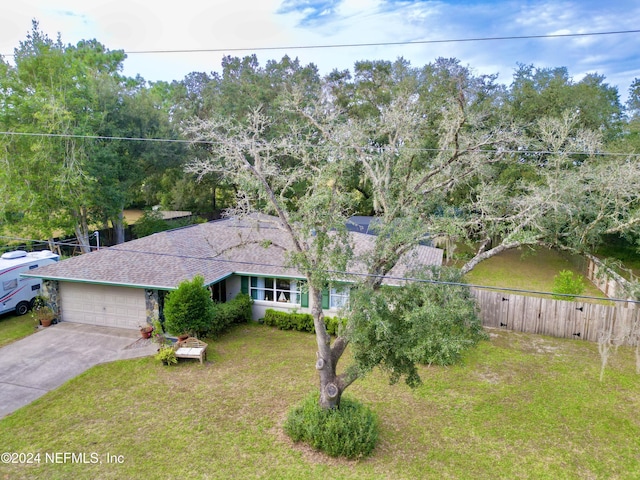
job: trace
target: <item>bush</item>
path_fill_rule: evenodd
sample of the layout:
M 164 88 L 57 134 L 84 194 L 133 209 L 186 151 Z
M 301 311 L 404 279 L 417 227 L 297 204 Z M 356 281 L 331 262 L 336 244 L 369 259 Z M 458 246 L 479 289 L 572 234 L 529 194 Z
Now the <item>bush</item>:
M 292 330 L 308 332 L 315 332 L 313 316 L 309 314 L 299 313 L 293 313 L 277 311 L 272 309 L 267 309 L 265 313 L 264 322 L 267 325 L 276 327 L 282 330 Z
M 293 330 L 312 333 L 316 333 L 312 314 L 300 313 L 293 313 L 278 311 L 271 309 L 267 309 L 265 313 L 264 320 L 265 325 L 275 327 L 281 330 Z M 331 335 L 337 335 L 340 326 L 346 324 L 346 319 L 342 319 L 334 317 L 326 317 L 324 318 L 327 331 Z
M 582 276 L 576 275 L 571 270 L 562 270 L 554 278 L 552 293 L 558 294 L 579 295 L 583 293 L 586 288 Z M 576 298 L 572 296 L 566 296 L 554 295 L 553 298 L 555 299 L 572 301 Z
M 179 335 L 187 333 L 192 335 L 203 336 L 211 329 L 214 311 L 214 305 L 208 289 L 204 285 L 204 278 L 201 276 L 197 276 L 191 281 L 185 281 L 181 282 L 177 289 L 169 294 L 166 298 L 164 307 L 165 327 L 168 332 L 175 335 Z
M 162 362 L 164 365 L 178 364 L 175 350 L 170 346 L 166 345 L 162 345 L 158 351 L 155 355 L 155 359 Z
M 340 333 L 340 328 L 346 326 L 346 318 L 330 317 L 325 317 L 325 323 L 328 333 L 335 336 Z
M 356 401 L 342 397 L 339 409 L 322 409 L 319 404 L 319 394 L 315 392 L 310 395 L 298 406 L 291 409 L 285 422 L 284 427 L 285 431 L 294 442 L 302 441 L 319 450 L 324 452 L 333 457 L 345 457 L 351 459 L 368 456 L 374 451 L 379 435 L 379 429 L 377 417 L 369 408 Z
M 252 301 L 249 295 L 245 294 L 238 294 L 235 298 L 225 303 L 214 303 L 212 322 L 207 335 L 216 336 L 227 330 L 232 324 L 245 323 L 252 319 Z

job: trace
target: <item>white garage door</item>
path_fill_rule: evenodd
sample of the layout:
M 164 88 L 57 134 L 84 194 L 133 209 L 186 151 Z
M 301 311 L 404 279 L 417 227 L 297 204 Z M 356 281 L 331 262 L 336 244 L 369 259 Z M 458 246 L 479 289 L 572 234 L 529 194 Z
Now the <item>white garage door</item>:
M 63 321 L 132 329 L 138 329 L 146 320 L 145 290 L 143 289 L 64 282 L 60 282 L 60 301 Z

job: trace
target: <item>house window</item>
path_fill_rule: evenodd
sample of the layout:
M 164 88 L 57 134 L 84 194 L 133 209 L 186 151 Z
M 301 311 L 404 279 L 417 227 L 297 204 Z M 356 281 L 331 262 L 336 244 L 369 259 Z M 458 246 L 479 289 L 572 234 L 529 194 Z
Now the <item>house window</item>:
M 274 302 L 300 304 L 301 300 L 301 282 L 293 279 L 256 277 L 250 277 L 250 295 L 252 299 Z
M 349 287 L 340 287 L 336 288 L 330 288 L 330 300 L 329 304 L 331 309 L 336 309 L 343 308 L 348 306 L 349 298 Z

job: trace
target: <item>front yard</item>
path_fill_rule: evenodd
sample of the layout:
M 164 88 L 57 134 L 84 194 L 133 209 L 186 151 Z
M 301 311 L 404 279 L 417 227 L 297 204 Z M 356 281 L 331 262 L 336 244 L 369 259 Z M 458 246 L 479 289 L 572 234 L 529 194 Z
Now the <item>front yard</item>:
M 354 462 L 331 459 L 296 444 L 292 445 L 280 428 L 286 411 L 318 384 L 314 364 L 315 339 L 311 334 L 285 332 L 258 325 L 242 325 L 210 345 L 210 362 L 202 366 L 196 361 L 183 361 L 175 367 L 164 367 L 149 357 L 98 366 L 0 421 L 0 444 L 6 452 L 41 454 L 38 464 L 0 464 L 0 478 L 261 478 L 282 479 L 351 478 L 358 479 L 467 478 L 480 479 L 513 478 L 535 479 L 636 478 L 640 475 L 640 417 L 636 414 L 640 398 L 640 385 L 632 350 L 621 348 L 610 361 L 603 384 L 598 381 L 600 363 L 596 344 L 492 330 L 490 339 L 468 355 L 463 366 L 421 369 L 424 385 L 413 391 L 403 384 L 391 386 L 379 371 L 352 386 L 346 393 L 376 410 L 381 422 L 381 440 L 372 457 Z
M 31 334 L 36 331 L 36 323 L 29 313 L 23 316 L 17 316 L 11 313 L 0 315 L 0 347 L 4 346 Z

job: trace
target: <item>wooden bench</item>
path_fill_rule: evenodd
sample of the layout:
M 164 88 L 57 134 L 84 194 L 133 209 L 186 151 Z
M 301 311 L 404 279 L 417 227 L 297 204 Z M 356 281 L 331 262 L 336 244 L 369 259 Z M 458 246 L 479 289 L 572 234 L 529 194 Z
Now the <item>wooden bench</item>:
M 174 346 L 175 353 L 177 358 L 190 358 L 199 359 L 201 364 L 206 360 L 206 350 L 208 345 L 194 337 L 190 337 L 184 340 L 176 342 Z

